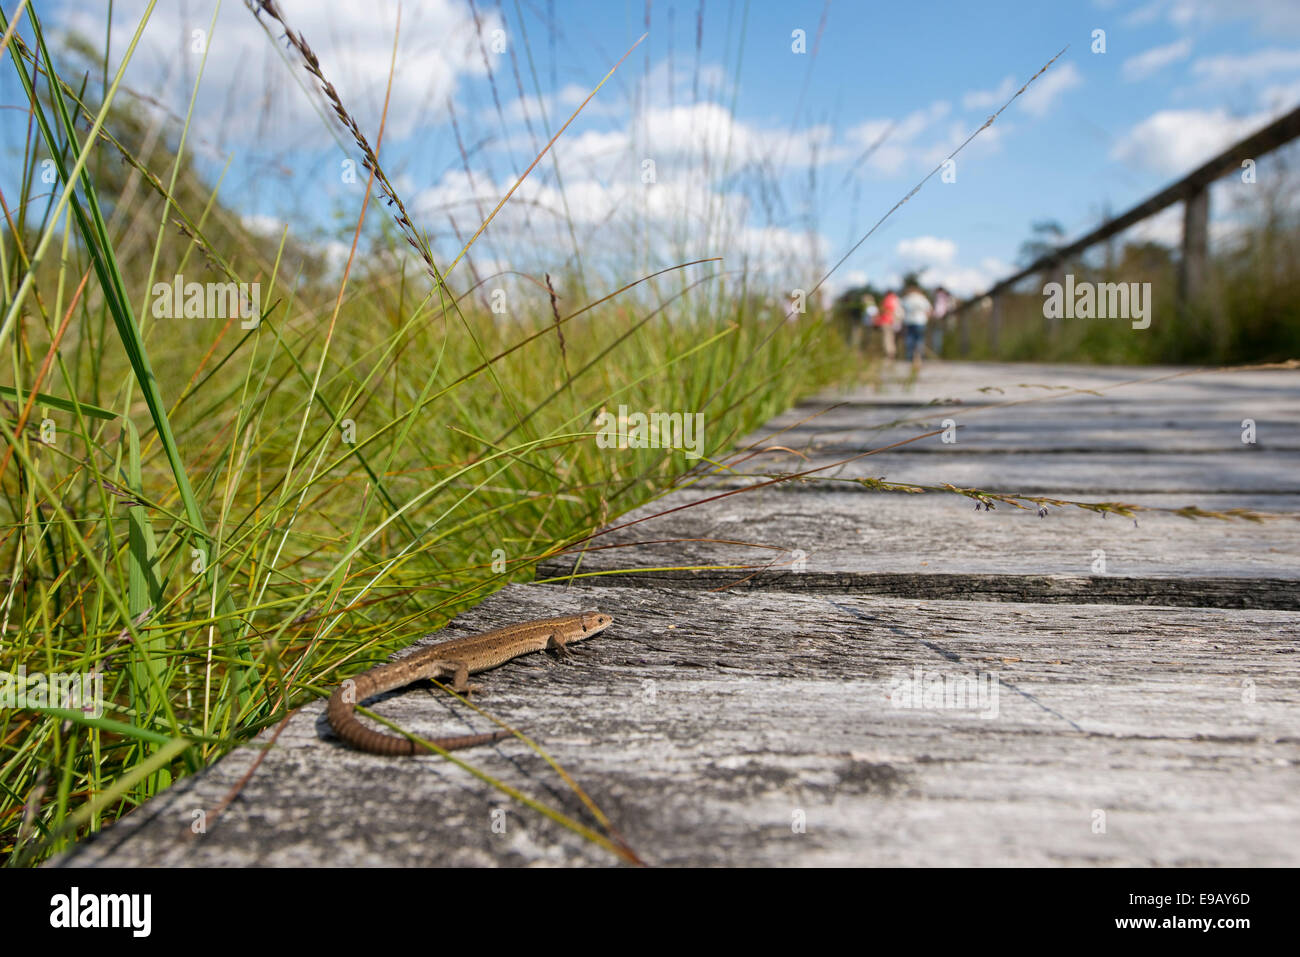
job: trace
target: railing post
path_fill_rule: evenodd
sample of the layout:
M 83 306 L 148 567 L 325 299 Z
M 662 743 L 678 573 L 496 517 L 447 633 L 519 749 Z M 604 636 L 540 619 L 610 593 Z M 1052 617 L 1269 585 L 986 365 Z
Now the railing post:
M 1178 303 L 1181 311 L 1202 300 L 1205 288 L 1208 268 L 1209 187 L 1205 186 L 1187 196 L 1184 205 L 1183 238 L 1178 284 Z
M 1064 260 L 1057 260 L 1046 275 L 1047 282 L 1056 282 L 1063 290 L 1065 286 L 1065 274 L 1066 266 Z M 1059 321 L 1044 315 L 1044 340 L 1050 342 L 1055 340 L 1058 331 Z
M 991 351 L 995 359 L 999 354 L 999 344 L 1000 324 L 1002 305 L 1002 295 L 993 295 L 992 300 L 992 306 L 990 318 L 990 339 Z

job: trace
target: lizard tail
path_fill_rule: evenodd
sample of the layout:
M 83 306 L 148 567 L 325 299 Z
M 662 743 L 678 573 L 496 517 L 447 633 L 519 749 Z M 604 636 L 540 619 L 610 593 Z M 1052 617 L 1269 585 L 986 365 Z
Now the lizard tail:
M 391 688 L 382 686 L 366 675 L 361 675 L 352 684 L 351 693 L 345 695 L 345 685 L 339 686 L 330 697 L 326 712 L 328 722 L 339 738 L 358 750 L 388 756 L 408 756 L 428 752 L 426 748 L 407 738 L 374 730 L 363 725 L 354 713 L 356 704 Z M 447 752 L 493 742 L 512 736 L 507 730 L 486 733 L 430 739 L 431 743 Z

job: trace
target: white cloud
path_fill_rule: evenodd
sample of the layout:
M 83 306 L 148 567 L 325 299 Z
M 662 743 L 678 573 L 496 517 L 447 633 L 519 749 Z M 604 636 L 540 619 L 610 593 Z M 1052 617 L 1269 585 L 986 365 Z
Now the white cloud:
M 956 257 L 957 247 L 955 241 L 932 236 L 921 236 L 915 238 L 901 240 L 896 247 L 896 254 L 904 264 L 914 266 L 939 264 L 944 265 L 952 263 Z
M 1165 0 L 1154 0 L 1135 9 L 1125 16 L 1122 22 L 1125 26 L 1134 27 L 1148 24 L 1159 18 L 1167 5 Z
M 1167 45 L 1155 47 L 1126 59 L 1122 66 L 1122 76 L 1129 81 L 1135 81 L 1147 78 L 1171 64 L 1189 56 L 1193 43 L 1186 38 Z
M 1082 78 L 1078 69 L 1073 62 L 1067 62 L 1051 69 L 1036 80 L 1017 100 L 1022 109 L 1034 116 L 1041 117 L 1050 112 L 1058 97 L 1068 90 L 1082 84 Z
M 352 243 L 333 240 L 325 243 L 323 249 L 325 260 L 325 268 L 329 274 L 340 277 L 352 253 Z
M 729 160 L 734 168 L 751 162 L 765 167 L 804 167 L 843 159 L 849 153 L 845 146 L 834 144 L 833 130 L 824 124 L 797 130 L 764 128 L 736 119 L 728 108 L 710 101 L 690 105 L 647 109 L 623 129 L 585 132 L 570 139 L 560 138 L 554 148 L 563 165 L 577 164 L 588 170 L 615 159 L 641 169 L 645 160 L 653 160 L 657 168 L 672 163 L 722 163 Z
M 722 256 L 725 262 L 709 269 L 746 269 L 750 276 L 786 288 L 812 288 L 831 260 L 829 242 L 820 232 L 802 225 L 802 212 L 778 195 L 774 203 L 771 186 L 789 171 L 851 159 L 861 154 L 861 140 L 837 136 L 829 124 L 797 128 L 737 118 L 729 108 L 710 98 L 695 102 L 689 93 L 668 99 L 675 88 L 666 69 L 654 67 L 651 82 L 636 87 L 652 91 L 643 110 L 628 110 L 616 126 L 607 117 L 593 128 L 568 133 L 554 144 L 556 159 L 564 174 L 562 189 L 547 161 L 525 180 L 483 235 L 475 258 L 496 257 L 526 271 L 568 253 L 577 241 L 586 267 L 603 260 L 624 271 L 631 256 L 639 263 L 677 262 L 707 256 Z M 466 235 L 484 211 L 493 208 L 511 185 L 509 178 L 476 168 L 472 175 L 453 168 L 409 202 L 414 219 L 423 224 L 446 224 L 451 216 Z M 896 127 L 908 144 L 950 111 L 950 105 L 941 101 L 905 117 Z M 517 150 L 532 150 L 531 138 L 516 124 L 502 146 Z M 549 103 L 574 103 L 580 98 L 577 86 L 560 90 Z M 435 238 L 440 254 L 454 239 L 446 228 Z M 522 117 L 524 108 L 536 105 L 516 102 L 505 107 L 511 117 Z
M 912 161 L 912 166 L 929 164 L 937 147 L 933 144 L 919 146 L 917 141 L 923 133 L 931 131 L 937 123 L 951 112 L 951 103 L 941 100 L 932 103 L 927 107 L 914 111 L 899 121 L 880 119 L 867 120 L 848 130 L 844 137 L 849 153 L 855 159 L 874 147 L 863 163 L 868 168 L 882 175 L 891 176 L 898 174 Z
M 944 161 L 969 138 L 975 128 L 970 124 L 954 121 L 948 127 L 945 135 L 936 140 L 930 145 L 920 150 L 919 154 L 925 167 L 931 170 Z M 1008 124 L 994 124 L 980 131 L 978 136 L 962 156 L 969 157 L 972 150 L 981 149 L 990 152 L 995 152 L 999 149 L 1004 135 L 1013 127 Z
M 948 115 L 951 110 L 951 103 L 942 100 L 932 102 L 928 107 L 912 112 L 900 123 L 897 132 L 899 136 L 909 141 L 934 123 Z
M 621 130 L 596 131 L 589 130 L 571 138 L 561 137 L 552 148 L 563 169 L 573 165 L 583 170 L 590 170 L 594 164 L 607 164 L 615 157 L 623 158 L 632 144 L 627 133 Z
M 1166 0 L 1168 19 L 1176 25 L 1185 27 L 1233 19 L 1251 19 L 1259 32 L 1300 31 L 1300 5 L 1286 0 Z
M 836 273 L 827 283 L 827 288 L 836 296 L 845 290 L 862 286 L 868 284 L 869 278 L 867 271 L 859 269 L 847 269 Z
M 1115 144 L 1110 154 L 1110 158 L 1168 175 L 1183 174 L 1196 167 L 1263 124 L 1266 118 L 1261 114 L 1242 117 L 1233 116 L 1220 110 L 1166 110 L 1157 112 L 1139 123 Z
M 654 63 L 648 74 L 638 74 L 632 87 L 621 95 L 615 84 L 606 84 L 582 110 L 582 117 L 626 117 L 637 113 L 645 106 L 644 116 L 654 115 L 655 111 L 673 113 L 675 109 L 716 108 L 715 104 L 725 101 L 733 91 L 734 81 L 723 68 L 715 64 L 701 64 L 697 70 L 679 67 L 671 75 L 665 60 Z M 503 111 L 508 121 L 521 124 L 526 117 L 536 126 L 540 125 L 542 106 L 553 129 L 558 126 L 591 94 L 591 88 L 570 82 L 558 91 L 543 94 L 540 100 L 533 94 L 517 97 L 504 105 Z
M 964 108 L 969 110 L 980 109 L 991 109 L 1002 106 L 1018 88 L 1013 76 L 1007 75 L 996 89 L 971 91 L 964 94 L 962 100 Z
M 559 125 L 559 117 L 566 118 L 591 93 L 577 84 L 570 83 L 557 92 L 545 94 L 539 99 L 534 96 L 519 97 L 505 104 L 503 111 L 508 121 L 523 122 L 526 117 L 533 123 L 540 124 L 543 109 L 553 128 Z M 584 110 L 584 114 L 598 106 L 599 93 Z
M 314 83 L 291 53 L 287 67 L 276 48 L 280 28 L 263 13 L 270 35 L 242 3 L 224 2 L 209 36 L 214 2 L 157 3 L 126 73 L 127 85 L 162 96 L 163 105 L 175 114 L 184 115 L 201 56 L 192 50 L 194 31 L 203 30 L 208 50 L 196 113 L 196 130 L 222 143 L 271 138 L 297 145 L 325 145 L 328 141 L 327 126 L 299 87 L 312 89 Z M 374 140 L 383 107 L 397 23 L 397 3 L 385 0 L 354 4 L 328 4 L 307 0 L 276 0 L 288 24 L 311 44 L 324 72 L 370 139 Z M 486 70 L 470 6 L 461 0 L 428 0 L 404 6 L 387 122 L 387 135 L 399 137 L 427 122 L 429 110 L 441 111 L 464 77 L 485 76 Z M 113 5 L 112 50 L 115 57 L 123 55 L 147 5 L 145 0 L 119 0 Z M 63 10 L 60 26 L 99 42 L 105 34 L 107 5 L 89 4 Z M 483 10 L 479 17 L 492 61 L 491 32 L 504 26 L 496 12 Z
M 642 183 L 639 167 L 615 164 L 577 178 L 566 177 L 563 190 L 539 177 L 526 180 L 491 225 L 476 256 L 502 256 L 522 270 L 568 246 L 571 227 L 584 251 L 584 261 L 597 262 L 609 255 L 624 269 L 630 250 L 648 242 L 650 262 L 671 262 L 710 256 L 724 256 L 720 269 L 746 268 L 752 278 L 762 277 L 784 286 L 808 288 L 822 276 L 829 254 L 829 242 L 819 233 L 755 223 L 751 200 L 739 192 L 723 190 L 705 175 L 700 164 L 659 165 L 655 184 Z M 455 170 L 417 197 L 411 212 L 424 221 L 441 221 L 450 211 L 461 223 L 472 219 L 478 208 L 493 206 L 509 186 L 476 175 L 474 192 L 465 173 Z
M 929 285 L 942 285 L 955 295 L 964 298 L 980 294 L 992 287 L 998 281 L 1014 272 L 1015 268 L 992 257 L 982 259 L 978 266 L 941 265 L 928 268 L 923 273 L 923 281 Z
M 1192 66 L 1193 73 L 1208 83 L 1230 84 L 1243 82 L 1281 72 L 1300 71 L 1300 49 L 1294 50 L 1271 48 L 1240 55 L 1228 54 L 1198 59 Z
M 1300 80 L 1285 84 L 1271 85 L 1264 90 L 1260 98 L 1260 102 L 1264 109 L 1272 113 L 1276 113 L 1293 108 L 1296 103 L 1300 101 Z
M 716 63 L 703 63 L 696 67 L 679 59 L 674 70 L 670 72 L 668 60 L 664 59 L 653 63 L 648 74 L 642 73 L 637 75 L 632 96 L 634 100 L 647 105 L 671 107 L 678 104 L 703 100 L 726 103 L 736 91 L 736 78 L 733 72 Z
M 957 260 L 958 246 L 952 239 L 926 235 L 899 241 L 895 249 L 896 268 L 886 285 L 898 285 L 897 275 L 918 271 L 926 285 L 942 285 L 955 295 L 963 297 L 982 293 L 1003 277 L 1015 271 L 1012 267 L 992 257 L 986 257 L 976 266 L 960 265 Z
M 1192 28 L 1237 19 L 1251 20 L 1259 33 L 1271 33 L 1300 30 L 1300 6 L 1287 0 L 1150 0 L 1125 15 L 1121 21 L 1127 27 L 1144 26 L 1163 18 L 1179 28 Z
M 808 270 L 804 275 L 814 282 L 822 277 L 813 274 L 812 266 L 824 264 L 829 253 L 829 243 L 819 233 L 798 232 L 779 227 L 743 227 L 738 233 L 733 244 L 723 248 L 723 252 L 732 268 L 739 265 L 738 258 L 743 257 L 751 269 L 757 269 L 767 275 L 789 274 L 791 265 L 798 263 L 807 264 Z
M 287 226 L 291 227 L 289 223 L 282 217 L 258 214 L 248 214 L 240 217 L 243 226 L 257 236 L 278 238 Z

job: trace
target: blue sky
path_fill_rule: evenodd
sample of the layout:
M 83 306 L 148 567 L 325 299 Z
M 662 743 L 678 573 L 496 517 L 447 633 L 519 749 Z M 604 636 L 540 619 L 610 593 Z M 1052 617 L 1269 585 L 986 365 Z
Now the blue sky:
M 1009 271 L 1033 220 L 1052 217 L 1075 236 L 1098 222 L 1106 207 L 1118 212 L 1300 101 L 1300 4 L 1290 0 L 1104 0 L 906 4 L 875 2 L 574 2 L 567 0 L 476 1 L 477 29 L 467 0 L 409 1 L 402 6 L 401 38 L 382 159 L 415 217 L 447 260 L 532 159 L 543 127 L 534 74 L 553 130 L 649 25 L 649 36 L 576 120 L 473 251 L 474 270 L 562 268 L 576 239 L 586 259 L 626 278 L 686 258 L 720 254 L 732 268 L 745 264 L 784 286 L 810 286 L 873 223 L 1061 48 L 1067 52 L 957 158 L 955 183 L 934 178 L 842 266 L 831 288 L 868 279 L 887 283 L 912 267 L 964 294 L 978 291 Z M 199 64 L 194 31 L 203 30 L 208 53 L 190 144 L 212 177 L 226 170 L 221 195 L 257 229 L 288 222 L 295 233 L 337 246 L 356 214 L 360 188 L 343 181 L 340 164 L 356 152 L 318 116 L 303 71 L 281 54 L 242 3 L 226 0 L 209 35 L 215 0 L 170 0 L 158 3 L 125 79 L 130 87 L 183 116 Z M 332 4 L 279 0 L 287 21 L 313 45 L 329 75 L 372 140 L 380 115 L 399 4 L 383 0 Z M 103 37 L 105 14 L 77 5 L 41 4 L 48 25 Z M 141 0 L 118 0 L 111 60 L 117 64 L 145 5 Z M 1215 236 L 1230 236 L 1238 183 L 1229 179 L 1214 192 Z M 1177 209 L 1145 226 L 1142 236 L 1171 241 L 1179 235 Z M 11 155 L 22 138 L 22 113 L 3 111 L 1 143 Z M 0 83 L 6 104 L 21 101 L 11 69 Z M 793 52 L 795 30 L 806 31 L 806 53 Z M 1093 52 L 1095 30 L 1105 30 L 1105 52 Z

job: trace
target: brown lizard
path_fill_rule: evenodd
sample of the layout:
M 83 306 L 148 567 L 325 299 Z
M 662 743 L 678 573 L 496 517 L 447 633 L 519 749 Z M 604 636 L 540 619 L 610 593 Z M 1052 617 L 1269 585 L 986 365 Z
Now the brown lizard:
M 421 650 L 399 660 L 380 665 L 339 685 L 328 701 L 327 718 L 335 733 L 352 747 L 375 754 L 400 756 L 422 753 L 428 749 L 407 738 L 375 731 L 360 724 L 354 712 L 356 705 L 371 697 L 425 678 L 451 678 L 451 689 L 462 694 L 479 689 L 468 683 L 468 676 L 499 666 L 523 654 L 552 648 L 564 654 L 568 644 L 586 639 L 610 627 L 613 617 L 593 610 L 576 615 L 529 621 L 496 629 L 477 635 L 455 638 Z M 480 745 L 512 736 L 508 730 L 487 733 L 432 739 L 432 743 L 447 751 Z

